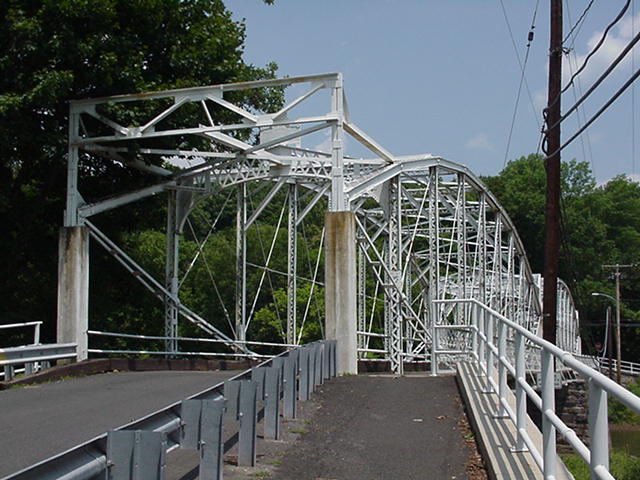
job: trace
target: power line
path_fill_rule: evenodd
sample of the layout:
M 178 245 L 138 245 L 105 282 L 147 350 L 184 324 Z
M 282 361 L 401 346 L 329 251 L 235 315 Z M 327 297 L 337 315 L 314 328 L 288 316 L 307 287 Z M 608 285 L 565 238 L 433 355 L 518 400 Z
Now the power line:
M 589 131 L 586 131 L 584 136 L 580 137 L 581 146 L 584 160 L 588 159 L 592 171 L 594 171 L 594 163 Z M 580 78 L 577 78 L 572 90 L 574 102 L 577 102 L 579 93 L 581 97 L 583 93 Z M 571 75 L 573 75 L 573 61 L 575 61 L 577 68 L 577 59 L 574 51 L 572 50 L 568 57 L 568 64 Z M 572 47 L 584 23 L 579 21 L 573 27 L 576 31 L 571 44 Z M 582 121 L 579 109 L 577 112 L 577 120 L 578 128 L 582 127 Z M 569 21 L 571 22 L 571 14 L 569 5 L 567 1 L 566 9 Z M 582 21 L 586 16 L 586 14 L 593 2 L 592 1 L 583 13 L 581 17 Z M 582 117 L 586 122 L 586 116 L 584 107 L 582 107 Z M 585 147 L 585 136 L 588 147 L 589 157 L 587 154 L 587 150 Z
M 640 40 L 640 33 L 638 33 L 627 45 L 622 51 L 603 73 L 571 108 L 565 112 L 555 124 L 547 128 L 547 130 L 553 128 L 562 122 L 578 108 L 612 72 Z
M 530 28 L 527 37 L 526 53 L 523 64 L 520 62 L 520 58 L 517 49 L 513 34 L 503 1 L 500 0 L 502 10 L 511 38 L 512 43 L 521 68 L 521 72 L 517 94 L 508 137 L 505 152 L 503 167 L 506 166 L 507 161 L 518 109 L 523 83 L 526 83 L 525 73 L 530 51 L 531 44 L 534 38 L 535 20 L 536 20 L 539 0 L 536 3 Z M 535 114 L 535 108 L 532 101 L 530 93 L 529 95 L 537 122 L 537 117 Z
M 608 109 L 628 87 L 632 85 L 635 80 L 640 76 L 640 70 L 638 68 L 630 78 L 593 116 L 568 140 L 563 144 L 556 151 L 549 154 L 547 158 L 553 156 L 553 154 L 560 152 L 571 143 L 584 131 L 603 113 Z
M 563 43 L 563 46 L 571 36 L 573 34 L 574 30 L 580 26 L 586 17 L 586 16 L 593 4 L 595 0 L 591 0 L 581 15 L 571 29 L 565 38 L 562 43 Z M 569 5 L 567 1 L 567 3 L 567 8 Z
M 624 15 L 628 9 L 631 3 L 631 0 L 627 0 L 625 4 L 621 10 L 615 18 L 606 28 L 597 44 L 587 56 L 584 61 L 580 68 L 576 71 L 569 81 L 567 85 L 561 90 L 560 94 L 565 93 L 572 84 L 574 80 L 586 67 L 590 59 L 600 48 L 603 44 L 611 28 L 617 24 Z

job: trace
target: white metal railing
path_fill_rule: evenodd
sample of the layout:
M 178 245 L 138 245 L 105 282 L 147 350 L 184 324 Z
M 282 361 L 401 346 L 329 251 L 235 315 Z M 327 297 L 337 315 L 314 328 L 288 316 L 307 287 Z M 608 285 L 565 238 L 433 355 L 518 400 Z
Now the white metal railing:
M 264 358 L 271 357 L 274 355 L 261 355 L 251 351 L 247 352 L 198 352 L 180 351 L 174 352 L 168 351 L 121 349 L 105 349 L 89 348 L 87 353 L 110 354 L 127 354 L 175 356 L 229 357 L 240 358 Z M 180 337 L 130 334 L 91 330 L 87 330 L 88 335 L 108 337 L 147 340 L 151 341 L 156 340 L 175 340 L 179 346 L 179 342 L 189 342 L 223 344 L 228 345 L 228 341 L 214 338 Z M 245 346 L 252 345 L 287 348 L 295 348 L 300 345 L 282 343 L 247 341 L 236 341 L 235 343 Z
M 628 361 L 622 360 L 620 364 L 621 373 L 632 376 L 640 376 L 640 364 Z M 600 370 L 609 369 L 609 358 L 598 358 Z M 617 359 L 611 359 L 611 368 L 615 373 L 617 366 Z
M 517 431 L 515 450 L 528 450 L 547 480 L 556 476 L 556 432 L 560 434 L 589 467 L 593 479 L 614 479 L 609 470 L 607 395 L 611 395 L 640 415 L 640 399 L 629 391 L 568 353 L 474 299 L 435 300 L 432 304 L 432 318 L 439 318 L 437 310 L 445 304 L 469 305 L 470 323 L 463 326 L 470 329 L 472 337 L 470 351 L 462 352 L 474 358 L 486 379 L 486 390 L 498 394 L 500 409 L 499 416 L 508 416 L 515 424 Z M 555 373 L 554 363 L 567 369 L 571 369 L 588 381 L 588 405 L 590 446 L 585 445 L 573 430 L 558 417 L 555 410 Z M 542 424 L 542 453 L 527 434 L 527 396 L 541 412 Z M 540 394 L 527 382 L 526 365 L 527 352 L 531 352 L 533 346 L 540 354 Z M 439 332 L 451 328 L 459 328 L 463 325 L 438 324 L 432 325 L 433 350 L 432 373 L 438 374 L 438 356 L 453 353 L 446 350 L 438 350 Z M 507 377 L 509 373 L 515 380 L 515 413 L 507 401 Z M 508 337 L 515 347 L 510 354 L 507 348 Z M 497 369 L 497 383 L 494 378 Z
M 5 381 L 13 379 L 14 376 L 21 373 L 30 374 L 39 370 L 43 366 L 41 362 L 26 363 L 24 368 L 16 369 L 14 364 L 7 364 L 0 372 L 0 377 Z M 40 337 L 42 321 L 33 321 L 29 322 L 6 324 L 0 325 L 0 330 L 24 328 L 27 327 L 33 327 L 33 341 L 31 345 L 40 345 Z

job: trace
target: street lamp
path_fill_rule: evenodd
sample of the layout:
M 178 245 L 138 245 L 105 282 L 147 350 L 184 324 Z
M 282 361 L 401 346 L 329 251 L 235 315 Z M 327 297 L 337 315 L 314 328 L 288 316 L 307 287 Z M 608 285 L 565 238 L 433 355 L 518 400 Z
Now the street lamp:
M 612 296 L 604 293 L 593 292 L 591 295 L 594 296 L 601 296 L 606 298 L 612 301 L 616 306 L 616 355 L 617 359 L 616 364 L 616 378 L 618 383 L 621 384 L 621 346 L 620 323 L 620 305 L 618 300 Z

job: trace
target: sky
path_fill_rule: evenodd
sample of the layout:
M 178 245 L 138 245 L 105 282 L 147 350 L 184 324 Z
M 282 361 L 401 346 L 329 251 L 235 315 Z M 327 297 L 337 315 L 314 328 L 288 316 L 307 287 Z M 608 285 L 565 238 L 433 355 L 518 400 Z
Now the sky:
M 262 67 L 272 60 L 278 64 L 279 77 L 342 71 L 352 121 L 394 155 L 430 153 L 465 165 L 478 175 L 495 175 L 503 169 L 505 162 L 538 151 L 542 113 L 547 96 L 549 33 L 549 0 L 276 0 L 274 5 L 267 5 L 261 0 L 224 0 L 234 19 L 246 23 L 245 62 Z M 562 158 L 588 162 L 599 183 L 624 173 L 640 181 L 640 83 L 636 81 L 587 131 L 562 152 Z M 611 29 L 606 41 L 561 100 L 564 112 L 588 89 L 640 29 L 640 8 L 634 0 L 626 15 Z M 625 0 L 595 0 L 565 45 L 569 50 L 563 65 L 564 86 L 570 78 L 570 69 L 576 70 L 624 5 Z M 569 139 L 630 77 L 640 65 L 640 45 L 636 47 L 579 109 L 580 122 L 575 114 L 562 124 L 563 141 Z M 564 31 L 566 36 L 591 0 L 564 1 Z M 525 80 L 516 109 L 516 101 L 532 22 L 536 26 L 525 66 Z M 347 143 L 347 153 L 368 156 L 353 140 Z M 322 146 L 327 143 L 315 137 L 307 148 Z M 509 138 L 514 112 L 513 133 Z M 287 95 L 296 98 L 293 89 Z

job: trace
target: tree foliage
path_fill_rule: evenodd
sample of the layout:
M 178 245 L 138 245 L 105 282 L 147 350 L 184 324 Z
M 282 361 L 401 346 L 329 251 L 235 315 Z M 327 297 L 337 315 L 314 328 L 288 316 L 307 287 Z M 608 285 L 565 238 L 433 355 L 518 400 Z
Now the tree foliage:
M 592 297 L 591 292 L 600 292 L 615 296 L 615 285 L 611 270 L 603 269 L 604 264 L 640 264 L 640 184 L 624 176 L 618 176 L 603 185 L 597 185 L 587 163 L 573 160 L 562 164 L 561 177 L 562 187 L 562 244 L 560 260 L 560 277 L 568 283 L 578 305 L 582 324 L 602 323 L 607 305 L 602 297 Z M 510 215 L 525 246 L 533 272 L 542 273 L 544 263 L 544 212 L 546 183 L 543 156 L 533 154 L 511 162 L 496 176 L 483 179 Z M 640 267 L 625 272 L 621 283 L 622 323 L 640 321 Z M 623 328 L 623 358 L 636 361 L 640 360 L 640 350 L 637 345 L 640 329 Z M 604 328 L 582 330 L 587 349 L 592 349 L 594 341 L 602 341 Z
M 3 228 L 0 243 L 2 252 L 0 294 L 5 315 L 2 322 L 46 320 L 45 339 L 52 339 L 55 315 L 57 256 L 57 235 L 64 207 L 66 173 L 65 168 L 69 100 L 81 98 L 268 78 L 275 76 L 276 64 L 262 68 L 246 64 L 242 58 L 245 29 L 243 22 L 235 22 L 221 0 L 6 0 L 0 3 L 0 215 Z M 83 162 L 88 193 L 109 191 L 109 186 L 116 181 L 123 187 L 140 184 L 142 175 L 111 164 L 84 157 Z M 106 221 L 125 231 L 144 229 L 162 218 L 162 206 L 152 200 L 145 205 L 108 216 Z M 248 109 L 278 105 L 282 100 L 282 92 L 272 91 L 263 94 L 252 92 L 239 99 Z

